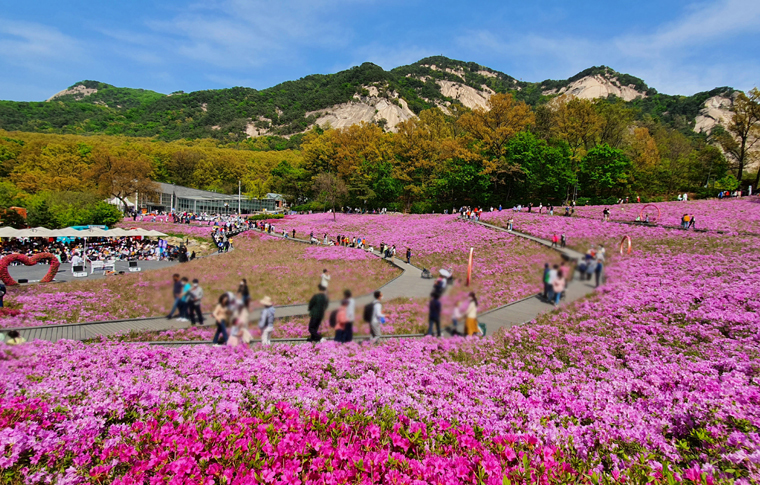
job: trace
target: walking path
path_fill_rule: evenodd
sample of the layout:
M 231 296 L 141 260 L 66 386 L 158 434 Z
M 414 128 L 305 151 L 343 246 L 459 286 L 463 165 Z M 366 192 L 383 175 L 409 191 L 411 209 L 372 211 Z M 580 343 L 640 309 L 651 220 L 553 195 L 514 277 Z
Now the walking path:
M 553 310 L 553 306 L 537 294 L 529 297 L 483 313 L 477 317 L 479 321 L 486 324 L 487 330 L 487 335 L 492 335 L 502 328 L 507 328 L 531 321 L 541 314 Z M 591 281 L 583 281 L 575 279 L 568 284 L 563 302 L 568 303 L 578 300 L 595 291 L 595 288 Z M 501 227 L 478 221 L 470 221 L 500 232 L 506 232 L 535 242 L 551 248 L 552 242 L 516 231 L 510 231 Z M 558 248 L 553 249 L 561 253 L 565 259 L 578 262 L 584 255 L 579 252 L 568 248 Z M 574 275 L 579 273 L 574 270 Z
M 160 331 L 174 329 L 189 328 L 189 323 L 176 320 L 168 320 L 164 317 L 155 317 L 96 322 L 22 328 L 16 328 L 27 341 L 38 339 L 54 342 L 62 339 L 81 340 L 136 331 Z M 507 328 L 533 320 L 542 313 L 553 310 L 553 306 L 536 295 L 503 306 L 483 313 L 479 317 L 479 321 L 486 323 L 488 335 L 494 334 L 501 328 Z M 397 258 L 388 261 L 403 270 L 402 274 L 380 288 L 386 302 L 398 298 L 427 298 L 432 290 L 432 281 L 421 277 L 423 270 Z M 575 280 L 567 288 L 565 302 L 571 302 L 581 298 L 595 290 L 588 282 Z M 307 304 L 277 306 L 277 318 L 303 316 L 308 314 Z M 511 231 L 483 222 L 469 221 L 497 231 L 505 232 L 551 247 L 551 242 L 534 236 L 515 231 Z M 580 253 L 568 248 L 554 248 L 567 259 L 577 261 L 584 256 Z M 356 298 L 357 309 L 373 301 L 373 295 L 364 295 Z M 199 341 L 186 342 L 151 342 L 162 345 L 189 345 L 210 343 Z M 270 234 L 267 235 L 305 244 L 311 244 L 306 240 Z M 307 339 L 273 339 L 273 341 L 300 342 Z M 388 335 L 387 338 L 418 337 L 418 335 Z M 339 307 L 339 299 L 331 302 L 328 311 Z M 259 320 L 260 308 L 252 312 L 252 320 Z M 379 253 L 373 252 L 376 256 L 380 257 Z M 211 323 L 208 316 L 207 325 Z

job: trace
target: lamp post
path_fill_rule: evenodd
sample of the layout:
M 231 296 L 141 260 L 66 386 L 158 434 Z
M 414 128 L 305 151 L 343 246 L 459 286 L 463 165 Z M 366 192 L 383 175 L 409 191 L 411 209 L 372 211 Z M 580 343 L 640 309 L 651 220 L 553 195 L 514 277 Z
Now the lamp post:
M 238 202 L 238 215 L 242 214 L 241 213 L 241 181 L 239 180 Z

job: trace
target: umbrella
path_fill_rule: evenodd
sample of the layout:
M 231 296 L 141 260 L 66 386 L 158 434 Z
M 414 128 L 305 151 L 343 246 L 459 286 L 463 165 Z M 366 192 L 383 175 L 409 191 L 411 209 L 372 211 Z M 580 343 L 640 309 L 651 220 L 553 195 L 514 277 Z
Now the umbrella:
M 14 236 L 19 238 L 24 237 L 53 237 L 55 231 L 43 227 L 34 228 L 24 229 L 21 230 Z
M 9 238 L 13 238 L 18 237 L 19 230 L 11 227 L 0 227 L 0 237 Z
M 439 272 L 440 275 L 446 278 L 448 278 L 452 275 L 450 271 L 444 269 L 440 269 Z
M 114 228 L 107 231 L 109 237 L 116 237 L 133 236 L 136 234 L 134 234 L 130 231 L 120 228 Z
M 82 231 L 70 227 L 66 228 L 54 231 L 57 237 L 70 237 L 77 238 L 84 237 L 83 231 Z

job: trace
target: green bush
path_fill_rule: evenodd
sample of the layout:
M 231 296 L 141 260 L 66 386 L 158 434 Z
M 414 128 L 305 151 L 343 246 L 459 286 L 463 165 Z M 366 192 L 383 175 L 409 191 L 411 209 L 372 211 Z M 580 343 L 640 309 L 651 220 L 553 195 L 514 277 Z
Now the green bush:
M 250 221 L 267 220 L 274 219 L 281 219 L 285 216 L 282 214 L 257 214 L 248 217 L 249 222 Z

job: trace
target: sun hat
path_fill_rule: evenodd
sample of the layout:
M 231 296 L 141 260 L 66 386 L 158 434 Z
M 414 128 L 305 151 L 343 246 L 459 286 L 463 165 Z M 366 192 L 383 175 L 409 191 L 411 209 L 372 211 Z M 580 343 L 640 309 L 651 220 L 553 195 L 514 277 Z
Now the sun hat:
M 273 304 L 272 299 L 268 296 L 264 296 L 260 301 L 261 304 L 265 306 L 272 306 Z

